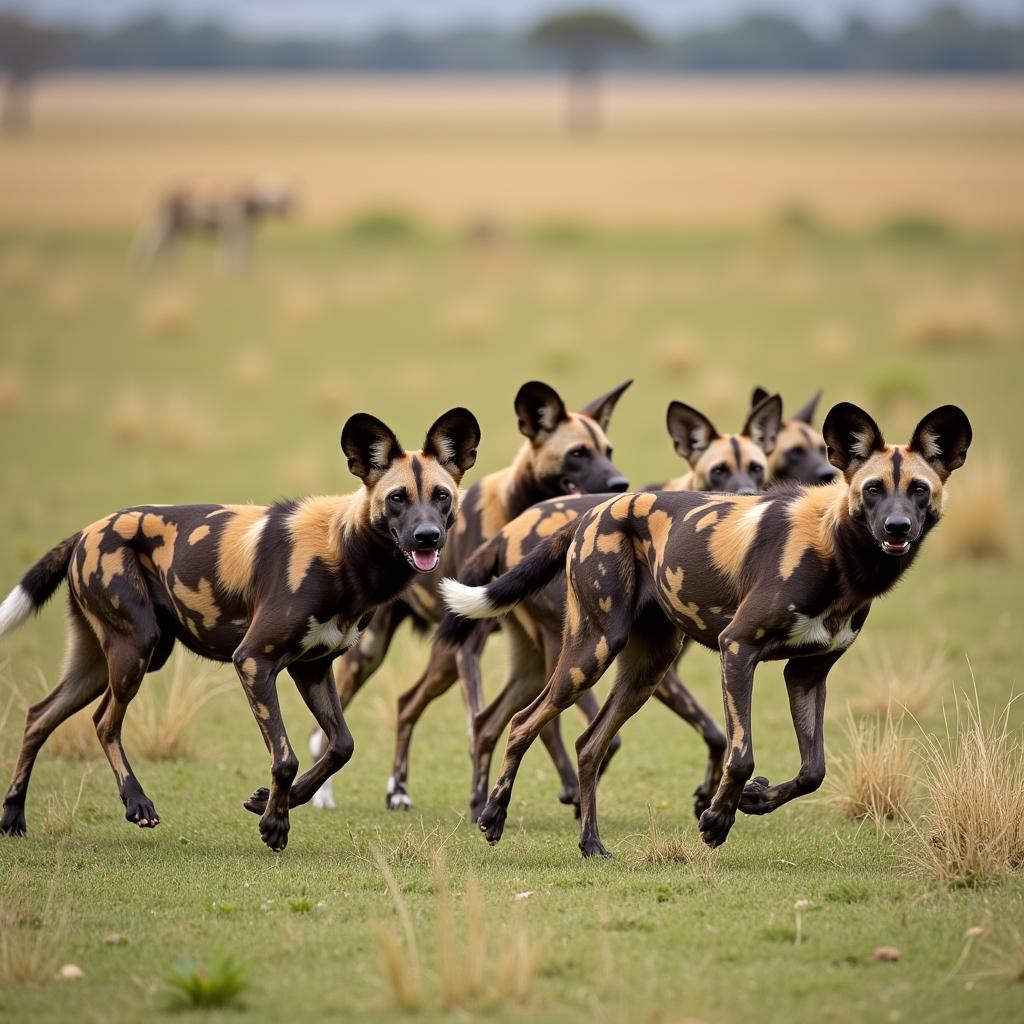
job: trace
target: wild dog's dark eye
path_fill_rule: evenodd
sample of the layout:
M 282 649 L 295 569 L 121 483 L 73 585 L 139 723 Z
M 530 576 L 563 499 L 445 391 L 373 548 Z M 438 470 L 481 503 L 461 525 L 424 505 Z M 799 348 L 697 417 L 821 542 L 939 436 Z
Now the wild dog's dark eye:
M 797 446 L 786 450 L 786 457 L 790 462 L 795 462 L 805 454 L 805 448 L 801 446 Z
M 760 477 L 764 475 L 764 466 L 757 463 L 751 463 L 749 469 L 750 474 L 756 477 Z
M 579 446 L 569 451 L 568 453 L 570 457 L 581 459 L 589 456 L 589 449 L 584 446 Z
M 606 458 L 611 459 L 613 455 L 613 450 L 611 447 L 607 447 L 605 452 Z
M 929 486 L 921 482 L 914 482 L 911 487 L 911 494 L 916 497 L 923 497 L 929 493 Z
M 711 468 L 711 473 L 716 475 L 720 475 L 727 472 L 729 468 L 727 464 L 721 463 Z
M 390 504 L 395 507 L 401 507 L 405 502 L 407 496 L 403 490 L 397 490 L 388 494 L 387 499 Z
M 451 503 L 452 497 L 448 491 L 442 488 L 437 488 L 434 493 L 434 500 L 446 508 Z
M 873 497 L 877 497 L 881 492 L 881 486 L 877 483 L 869 483 L 864 488 L 864 493 Z

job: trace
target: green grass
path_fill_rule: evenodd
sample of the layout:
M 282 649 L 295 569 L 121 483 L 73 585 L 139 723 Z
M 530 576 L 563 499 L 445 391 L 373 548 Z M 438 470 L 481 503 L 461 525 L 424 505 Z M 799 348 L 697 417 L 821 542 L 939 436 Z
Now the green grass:
M 125 237 L 109 234 L 0 236 L 0 530 L 0 578 L 4 591 L 53 542 L 117 507 L 142 501 L 265 501 L 286 493 L 351 489 L 336 442 L 344 417 L 363 408 L 383 417 L 411 445 L 441 410 L 462 403 L 476 410 L 485 434 L 473 478 L 510 460 L 518 441 L 510 399 L 521 381 L 546 378 L 575 406 L 633 375 L 610 429 L 619 464 L 637 485 L 677 471 L 662 412 L 671 397 L 705 408 L 723 429 L 739 426 L 752 384 L 781 389 L 791 409 L 822 385 L 826 398 L 867 404 L 892 439 L 905 440 L 921 412 L 952 400 L 972 416 L 977 453 L 1001 449 L 1011 462 L 1013 499 L 1022 499 L 1018 383 L 1022 379 L 1021 238 L 963 236 L 911 247 L 878 239 L 790 231 L 692 236 L 588 236 L 569 246 L 536 240 L 477 255 L 436 237 L 387 246 L 278 228 L 268 232 L 254 273 L 243 279 L 220 276 L 208 251 L 190 251 L 178 275 L 143 275 L 124 267 Z M 1024 881 L 949 890 L 908 870 L 908 830 L 849 825 L 822 798 L 799 801 L 766 818 L 741 818 L 725 847 L 693 862 L 648 859 L 650 804 L 663 840 L 694 841 L 690 793 L 703 771 L 699 741 L 657 705 L 643 710 L 624 730 L 624 746 L 601 786 L 602 833 L 616 860 L 582 863 L 571 813 L 556 803 L 557 780 L 539 745 L 523 765 L 504 841 L 493 850 L 462 820 L 468 784 L 464 712 L 454 691 L 424 717 L 413 752 L 411 815 L 383 811 L 392 747 L 388 711 L 422 668 L 425 644 L 402 633 L 388 661 L 350 711 L 357 755 L 337 780 L 338 811 L 296 810 L 287 852 L 269 854 L 241 802 L 267 779 L 267 754 L 238 687 L 211 698 L 192 734 L 193 761 L 133 761 L 163 820 L 152 833 L 127 826 L 107 767 L 40 756 L 28 805 L 29 837 L 0 843 L 1 909 L 19 908 L 3 934 L 19 936 L 42 920 L 63 920 L 55 962 L 79 964 L 84 980 L 2 984 L 4 1019 L 45 1021 L 81 1014 L 126 1021 L 164 1011 L 170 966 L 232 957 L 248 980 L 241 1009 L 208 1010 L 204 1019 L 395 1019 L 378 956 L 375 925 L 396 924 L 394 903 L 373 851 L 382 848 L 408 907 L 424 974 L 423 1021 L 441 1017 L 432 852 L 443 842 L 454 901 L 464 900 L 469 875 L 481 882 L 491 936 L 512 936 L 519 912 L 543 950 L 527 1003 L 490 1008 L 488 1019 L 583 1020 L 907 1020 L 1018 1019 L 1024 988 L 985 970 L 1008 929 L 1024 915 Z M 898 654 L 907 637 L 936 644 L 952 665 L 940 697 L 970 683 L 969 656 L 985 709 L 1001 707 L 1019 676 L 1019 574 L 1015 563 L 952 561 L 935 538 L 904 585 L 874 609 L 862 642 Z M 923 351 L 899 339 L 899 311 L 916 293 L 983 284 L 1006 308 L 1007 336 L 992 344 Z M 52 681 L 61 661 L 62 615 L 56 606 L 3 643 L 4 675 L 20 692 L 0 733 L 0 768 L 10 772 L 37 666 Z M 792 775 L 798 759 L 778 664 L 759 671 L 753 724 L 758 770 L 774 780 Z M 832 674 L 829 746 L 842 750 L 841 715 L 861 684 L 856 658 L 845 659 Z M 683 674 L 709 708 L 720 709 L 715 658 L 697 651 L 683 662 Z M 687 332 L 699 356 L 674 373 L 662 365 L 665 332 Z M 289 681 L 281 679 L 284 716 L 299 750 L 311 721 Z M 154 333 L 152 305 L 170 288 L 177 333 Z M 503 679 L 503 644 L 491 643 L 484 668 L 490 694 Z M 899 963 L 874 962 L 879 945 L 899 947 Z M 921 718 L 925 730 L 942 728 L 938 705 Z M 796 946 L 794 903 L 808 900 Z M 986 927 L 962 956 L 968 927 Z M 131 710 L 124 731 L 129 757 L 134 749 Z M 839 331 L 846 347 L 818 341 Z M 167 672 L 144 685 L 168 687 Z

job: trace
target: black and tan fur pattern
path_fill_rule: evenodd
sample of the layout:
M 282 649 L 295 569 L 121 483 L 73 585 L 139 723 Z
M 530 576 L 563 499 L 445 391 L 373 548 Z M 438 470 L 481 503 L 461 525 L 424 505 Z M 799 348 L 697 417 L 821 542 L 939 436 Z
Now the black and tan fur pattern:
M 470 800 L 470 819 L 476 821 L 486 801 L 490 767 L 494 748 L 513 715 L 538 695 L 558 659 L 565 613 L 565 578 L 561 575 L 517 606 L 505 622 L 511 645 L 508 680 L 499 694 L 475 719 L 473 730 L 473 775 Z M 706 416 L 681 402 L 671 402 L 667 415 L 667 429 L 677 452 L 689 459 L 690 472 L 662 486 L 666 489 L 683 490 L 698 482 L 709 482 L 711 468 L 727 467 L 713 476 L 725 488 L 753 488 L 755 479 L 763 483 L 767 449 L 770 453 L 781 421 L 782 403 L 777 395 L 761 397 L 738 434 L 721 435 Z M 458 579 L 466 585 L 480 585 L 518 565 L 537 546 L 580 515 L 604 501 L 606 496 L 558 498 L 532 507 L 479 548 L 466 563 Z M 696 730 L 709 749 L 705 777 L 693 792 L 697 815 L 706 808 L 719 779 L 727 740 L 718 725 L 686 688 L 673 663 L 654 692 L 658 699 Z M 483 623 L 471 630 L 465 619 L 458 628 L 450 616 L 439 634 L 439 640 L 456 646 L 474 631 L 489 628 Z M 571 768 L 563 774 L 559 801 L 579 809 L 578 780 Z M 601 772 L 621 745 L 617 735 L 610 745 Z M 756 446 L 750 436 L 756 436 L 764 448 Z M 545 728 L 557 726 L 557 718 Z
M 402 592 L 417 572 L 433 569 L 458 512 L 460 478 L 474 464 L 480 433 L 474 416 L 463 408 L 442 415 L 429 430 L 421 452 L 405 452 L 390 429 L 370 415 L 358 414 L 347 421 L 340 441 L 351 471 L 363 484 L 354 494 L 284 501 L 268 506 L 209 505 L 137 506 L 104 517 L 58 545 L 30 570 L 0 608 L 0 634 L 12 629 L 40 607 L 66 579 L 70 591 L 67 654 L 59 685 L 29 710 L 20 755 L 4 803 L 0 832 L 21 835 L 26 829 L 24 809 L 31 771 L 41 745 L 61 722 L 102 695 L 94 717 L 98 737 L 114 773 L 129 822 L 153 828 L 161 820 L 130 767 L 120 738 L 123 718 L 145 675 L 164 665 L 176 641 L 205 658 L 233 662 L 271 757 L 271 786 L 254 793 L 244 806 L 259 815 L 262 841 L 277 851 L 288 843 L 289 808 L 303 803 L 352 756 L 353 746 L 330 672 L 336 654 L 354 643 L 373 610 Z M 285 668 L 329 740 L 321 756 L 297 781 L 298 760 L 287 737 L 278 702 L 276 679 Z
M 335 672 L 343 709 L 380 666 L 398 626 L 407 618 L 426 628 L 440 621 L 445 611 L 437 589 L 442 578 L 456 574 L 469 554 L 527 508 L 547 498 L 574 493 L 622 492 L 628 482 L 612 461 L 612 448 L 605 433 L 618 400 L 633 381 L 627 381 L 590 402 L 578 413 L 570 412 L 557 392 L 547 384 L 533 380 L 521 386 L 513 402 L 519 428 L 525 439 L 512 464 L 483 478 L 468 489 L 451 539 L 437 571 L 417 578 L 400 598 L 376 611 L 358 645 L 340 659 Z M 424 673 L 399 699 L 395 757 L 385 799 L 388 809 L 408 809 L 411 805 L 408 789 L 409 747 L 413 730 L 426 707 L 460 679 L 470 723 L 483 707 L 480 656 L 486 640 L 486 630 L 457 651 L 433 643 Z M 571 762 L 556 727 L 542 736 L 560 772 L 574 776 Z M 333 806 L 333 794 L 327 785 L 314 797 L 314 806 Z M 314 734 L 310 747 L 317 753 L 321 739 Z M 596 700 L 584 703 L 596 714 Z
M 132 256 L 134 261 L 149 267 L 159 260 L 173 258 L 183 240 L 190 236 L 211 236 L 221 244 L 228 263 L 235 269 L 243 269 L 249 260 L 253 234 L 258 223 L 270 215 L 285 217 L 291 212 L 293 201 L 290 191 L 281 185 L 263 184 L 235 190 L 205 192 L 186 189 L 175 189 L 163 197 L 151 222 L 144 226 L 133 243 Z
M 590 688 L 618 656 L 618 675 L 600 714 L 576 742 L 582 806 L 581 849 L 585 856 L 609 853 L 599 839 L 595 782 L 612 738 L 650 696 L 685 636 L 720 652 L 728 750 L 722 781 L 698 825 L 709 847 L 724 843 L 738 812 L 761 815 L 819 787 L 825 775 L 823 724 L 827 674 L 862 629 L 874 599 L 887 593 L 910 567 L 923 541 L 942 515 L 947 478 L 964 462 L 973 435 L 966 415 L 956 406 L 944 406 L 923 417 L 907 445 L 887 445 L 871 416 L 847 402 L 832 408 L 823 427 L 831 462 L 843 475 L 837 483 L 820 487 L 794 486 L 756 497 L 643 492 L 606 500 L 539 546 L 515 569 L 485 587 L 471 588 L 446 580 L 445 599 L 454 612 L 476 618 L 501 614 L 564 570 L 568 580 L 565 628 L 559 659 L 543 693 L 513 719 L 502 770 L 478 823 L 490 843 L 500 840 L 518 767 L 539 729 Z M 786 660 L 785 679 L 802 761 L 795 778 L 776 785 L 752 776 L 751 702 L 755 667 L 765 660 Z

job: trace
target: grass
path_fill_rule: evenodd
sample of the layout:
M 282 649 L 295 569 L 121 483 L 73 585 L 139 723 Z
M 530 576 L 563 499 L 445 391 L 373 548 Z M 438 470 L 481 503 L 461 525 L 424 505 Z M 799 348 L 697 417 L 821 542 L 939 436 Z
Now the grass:
M 907 870 L 907 829 L 874 830 L 811 798 L 761 818 L 742 818 L 720 851 L 699 850 L 690 794 L 703 773 L 703 744 L 654 701 L 624 728 L 622 749 L 600 784 L 602 839 L 620 855 L 610 862 L 582 862 L 571 812 L 557 803 L 558 782 L 540 746 L 524 760 L 503 843 L 491 850 L 464 817 L 469 777 L 464 713 L 454 689 L 422 718 L 411 760 L 412 815 L 383 811 L 393 751 L 392 706 L 423 670 L 426 644 L 403 627 L 382 669 L 347 710 L 357 754 L 336 781 L 337 811 L 295 810 L 288 851 L 269 855 L 241 801 L 269 779 L 266 749 L 230 666 L 210 670 L 188 657 L 147 679 L 125 722 L 125 749 L 162 819 L 152 832 L 130 827 L 103 761 L 81 783 L 83 766 L 42 750 L 31 787 L 26 840 L 0 843 L 0 877 L 16 886 L 18 913 L 43 918 L 47 904 L 67 908 L 67 926 L 49 964 L 5 1006 L 8 1020 L 46 1022 L 89 1011 L 125 1021 L 162 1009 L 168 967 L 182 959 L 210 967 L 228 951 L 249 979 L 241 1007 L 209 1011 L 210 1019 L 392 1020 L 406 997 L 424 1022 L 484 1014 L 497 1024 L 510 1020 L 789 1021 L 814 1013 L 832 1019 L 1014 1020 L 1021 988 L 1003 976 L 975 979 L 983 938 L 949 985 L 969 925 L 1016 923 L 1024 907 L 1019 874 L 972 888 Z M 1006 505 L 1015 534 L 1022 525 L 1024 464 L 1014 446 L 1023 362 L 1019 297 L 1021 237 L 960 232 L 941 245 L 905 246 L 843 232 L 612 233 L 600 227 L 572 245 L 518 239 L 493 260 L 426 229 L 412 241 L 366 245 L 339 231 L 340 219 L 324 231 L 276 226 L 261 238 L 251 275 L 222 275 L 216 254 L 197 242 L 168 280 L 125 267 L 128 231 L 0 231 L 1 304 L 0 370 L 19 382 L 20 400 L 0 416 L 0 581 L 7 589 L 48 546 L 113 509 L 138 502 L 265 501 L 299 491 L 328 493 L 352 486 L 337 441 L 344 417 L 363 409 L 381 415 L 410 446 L 443 408 L 468 404 L 483 426 L 479 463 L 466 482 L 508 463 L 520 443 L 510 399 L 523 379 L 550 379 L 574 408 L 632 375 L 609 432 L 617 463 L 636 485 L 680 472 L 662 418 L 672 398 L 707 409 L 723 430 L 741 424 L 753 384 L 782 390 L 789 406 L 824 386 L 823 408 L 842 398 L 867 403 L 895 346 L 901 371 L 920 378 L 924 399 L 898 394 L 879 418 L 889 438 L 906 438 L 927 404 L 956 401 L 970 413 L 977 438 L 966 468 L 950 480 L 952 516 L 974 467 L 997 445 L 1006 453 Z M 940 686 L 969 685 L 963 654 L 974 664 L 984 722 L 1001 706 L 1020 668 L 1018 556 L 954 560 L 943 551 L 943 522 L 902 585 L 872 610 L 862 640 L 830 673 L 830 711 L 875 691 L 869 649 L 887 659 L 879 692 L 911 705 L 925 735 L 944 737 Z M 901 347 L 894 325 L 907 295 L 932 284 L 980 281 L 999 296 L 1009 325 L 1004 341 L 977 349 Z M 11 771 L 38 669 L 52 681 L 62 660 L 62 596 L 2 645 L 19 698 L 0 695 L 0 769 Z M 759 667 L 752 724 L 758 772 L 775 782 L 794 776 L 798 757 L 779 663 Z M 159 708 L 157 733 L 165 733 L 168 704 L 187 708 L 223 683 L 182 732 L 187 756 L 143 756 L 146 701 Z M 190 298 L 188 330 L 174 338 L 140 326 L 140 305 L 167 284 Z M 721 715 L 717 659 L 695 650 L 682 662 L 686 682 L 706 707 Z M 285 722 L 304 767 L 309 715 L 286 675 L 279 684 Z M 435 853 L 443 847 L 453 942 L 443 983 Z M 373 850 L 380 847 L 414 934 L 421 974 L 407 996 L 408 936 Z M 495 637 L 483 662 L 488 697 L 504 679 L 505 644 Z M 196 444 L 168 441 L 166 421 L 175 408 L 198 423 Z M 51 303 L 53 281 L 80 281 L 79 307 L 69 315 Z M 45 835 L 48 801 L 79 803 L 70 827 Z M 308 316 L 283 311 L 283 297 L 297 280 L 315 300 Z M 830 775 L 852 744 L 829 717 Z M 938 684 L 911 698 L 935 648 Z M 86 977 L 74 985 L 52 979 L 60 963 L 78 964 Z M 169 700 L 178 670 L 194 685 L 187 698 Z M 874 949 L 899 947 L 899 963 L 875 963 Z M 59 384 L 78 397 L 55 412 L 52 396 Z M 1009 737 L 1021 734 L 1020 704 L 1009 709 Z M 795 945 L 796 901 L 809 901 Z M 578 719 L 568 715 L 562 729 L 571 745 Z M 467 996 L 466 977 L 486 979 Z
M 946 722 L 945 735 L 924 734 L 923 782 L 928 802 L 918 829 L 914 860 L 921 869 L 941 882 L 957 885 L 974 885 L 1024 877 L 1024 739 L 1010 724 L 1012 699 L 999 714 L 989 717 L 982 709 L 976 689 L 973 695 L 958 692 L 954 698 L 953 719 Z
M 218 1009 L 237 1005 L 246 987 L 245 972 L 231 955 L 223 955 L 213 960 L 209 966 L 199 966 L 189 961 L 183 961 L 175 966 L 167 977 L 167 1001 L 169 1008 L 177 1010 Z
M 946 552 L 955 557 L 977 560 L 1004 560 L 1012 557 L 1016 544 L 1016 535 L 1010 464 L 1004 455 L 994 450 L 971 463 L 943 522 L 942 537 Z

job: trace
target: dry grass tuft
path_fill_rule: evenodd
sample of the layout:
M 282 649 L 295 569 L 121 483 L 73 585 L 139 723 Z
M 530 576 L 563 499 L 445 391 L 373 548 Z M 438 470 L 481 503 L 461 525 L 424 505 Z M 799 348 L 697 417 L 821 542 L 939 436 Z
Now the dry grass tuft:
M 858 651 L 855 657 L 856 673 L 860 683 L 860 691 L 851 703 L 855 712 L 884 716 L 891 707 L 897 707 L 916 717 L 926 711 L 933 703 L 951 677 L 946 654 L 934 643 L 910 642 L 894 648 L 872 645 Z
M 991 980 L 1013 984 L 1024 984 L 1024 934 L 1015 928 L 1010 930 L 1007 936 L 1002 940 L 992 944 L 987 951 L 988 967 L 980 973 L 980 980 Z
M 205 418 L 195 407 L 191 400 L 184 393 L 171 396 L 168 400 L 161 423 L 161 440 L 168 450 L 178 453 L 190 453 L 205 447 L 211 436 L 212 432 Z
M 903 340 L 912 345 L 927 349 L 971 348 L 998 342 L 1006 336 L 1009 326 L 1005 305 L 998 294 L 986 287 L 977 286 L 959 291 L 953 288 L 922 294 L 909 302 L 898 313 L 896 323 L 898 333 Z
M 137 443 L 144 435 L 149 418 L 146 402 L 139 391 L 132 389 L 123 392 L 114 402 L 108 421 L 108 431 L 111 439 L 115 444 L 125 446 Z
M 60 794 L 52 792 L 46 794 L 46 807 L 41 826 L 42 835 L 52 837 L 69 835 L 73 830 L 86 782 L 92 773 L 92 766 L 87 766 L 80 779 L 75 796 L 70 796 L 66 781 L 63 790 Z
M 1011 729 L 1009 720 L 1014 698 L 988 722 L 984 719 L 975 685 L 973 698 L 964 693 L 955 695 L 955 716 L 952 722 L 946 716 L 944 736 L 924 735 L 922 765 L 927 804 L 919 824 L 915 828 L 917 842 L 912 859 L 920 870 L 946 884 L 972 885 L 1018 877 L 1024 869 L 1024 740 L 1019 731 Z
M 493 304 L 484 297 L 464 297 L 457 300 L 444 310 L 442 317 L 442 329 L 453 341 L 465 343 L 475 343 L 483 341 L 493 335 L 498 320 Z
M 912 793 L 914 787 L 912 743 L 903 730 L 905 712 L 894 713 L 891 704 L 883 715 L 859 720 L 849 713 L 844 729 L 848 742 L 849 752 L 834 759 L 834 768 L 829 777 L 831 793 L 829 800 L 848 819 L 871 822 L 877 829 L 883 827 L 886 821 L 908 820 Z
M 669 376 L 681 376 L 693 371 L 703 360 L 703 347 L 698 338 L 691 332 L 685 329 L 675 329 L 661 333 L 656 341 L 654 352 L 655 367 Z
M 170 684 L 162 701 L 156 695 L 163 682 L 163 676 L 148 680 L 132 704 L 127 720 L 133 737 L 131 742 L 145 758 L 153 760 L 186 760 L 194 754 L 188 733 L 203 705 L 230 686 L 229 682 L 215 680 L 215 671 L 204 663 L 194 660 L 178 646 L 171 660 Z
M 19 372 L 12 370 L 1 370 L 0 375 L 0 415 L 7 416 L 16 415 L 23 408 L 26 392 L 24 378 Z
M 701 841 L 687 841 L 676 838 L 665 838 L 660 829 L 653 806 L 648 803 L 649 825 L 649 840 L 646 848 L 641 851 L 641 860 L 646 863 L 661 864 L 670 862 L 687 864 L 708 863 L 708 849 Z
M 155 338 L 165 340 L 182 340 L 188 335 L 194 326 L 196 315 L 195 302 L 191 294 L 180 286 L 170 286 L 153 292 L 144 298 L 139 311 L 139 325 L 143 332 Z
M 22 985 L 39 983 L 52 977 L 58 965 L 60 951 L 66 938 L 68 922 L 66 908 L 57 908 L 53 899 L 59 870 L 58 863 L 44 909 L 40 912 L 32 911 L 14 891 L 15 885 L 9 882 L 0 898 L 0 985 Z
M 990 453 L 969 461 L 955 479 L 940 529 L 945 549 L 950 556 L 974 559 L 1006 559 L 1014 554 L 1015 542 L 1014 515 L 1016 503 L 1011 493 L 1011 469 L 1005 457 L 999 453 Z
M 461 915 L 456 913 L 457 899 L 451 891 L 448 869 L 441 849 L 434 852 L 431 866 L 436 920 L 436 979 L 425 974 L 413 919 L 383 850 L 375 847 L 374 854 L 394 902 L 399 925 L 377 922 L 374 931 L 380 965 L 395 1006 L 408 1014 L 428 1008 L 427 988 L 437 991 L 437 1000 L 444 1011 L 478 1012 L 511 1005 L 522 1006 L 530 1002 L 540 957 L 541 945 L 530 938 L 521 901 L 513 906 L 511 925 L 489 924 L 483 892 L 474 874 L 468 874 Z
M 270 360 L 266 352 L 258 349 L 247 349 L 237 353 L 229 364 L 227 376 L 230 383 L 239 388 L 247 391 L 264 387 L 270 381 L 272 368 Z

